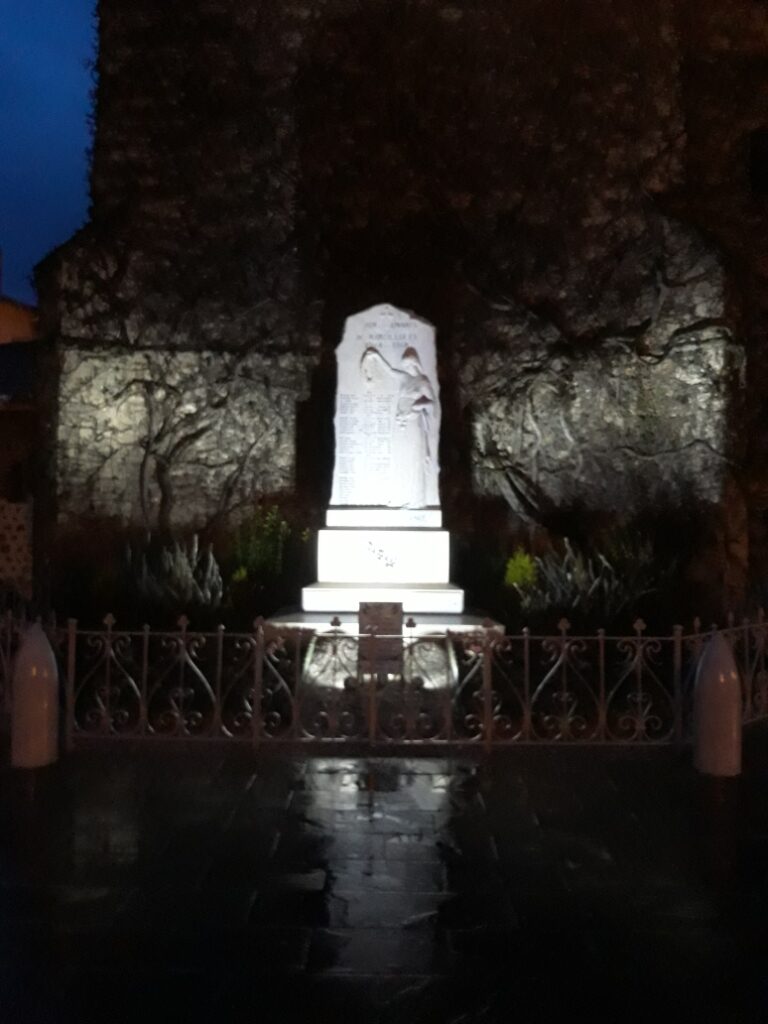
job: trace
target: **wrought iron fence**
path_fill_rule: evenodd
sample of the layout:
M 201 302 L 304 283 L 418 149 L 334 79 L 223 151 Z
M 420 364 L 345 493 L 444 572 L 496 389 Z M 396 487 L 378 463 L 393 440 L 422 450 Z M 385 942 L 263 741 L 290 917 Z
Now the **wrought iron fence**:
M 101 629 L 81 629 L 73 619 L 62 629 L 52 623 L 49 632 L 60 664 L 67 745 L 98 738 L 225 740 L 264 744 L 295 743 L 434 744 L 595 743 L 660 744 L 686 741 L 690 731 L 693 683 L 698 662 L 709 634 L 697 620 L 691 633 L 678 626 L 667 636 L 650 635 L 639 619 L 631 636 L 573 635 L 567 620 L 560 621 L 556 635 L 538 636 L 527 630 L 505 637 L 491 629 L 442 635 L 360 636 L 330 628 L 324 632 L 280 628 L 258 619 L 251 632 L 195 631 L 183 616 L 176 631 L 124 630 L 108 615 Z M 754 620 L 730 621 L 720 632 L 732 646 L 742 681 L 745 723 L 768 715 L 765 618 L 761 612 Z M 7 709 L 10 699 L 10 666 L 20 624 L 7 615 L 0 624 L 0 696 Z

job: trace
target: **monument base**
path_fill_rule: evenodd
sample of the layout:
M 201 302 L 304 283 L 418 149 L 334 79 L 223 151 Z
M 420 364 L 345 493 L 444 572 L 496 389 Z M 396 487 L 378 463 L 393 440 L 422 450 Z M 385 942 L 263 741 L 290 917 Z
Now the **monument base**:
M 458 615 L 445 614 L 441 615 L 424 613 L 413 616 L 414 626 L 403 626 L 404 637 L 444 636 L 448 633 L 480 633 L 489 629 L 503 636 L 504 628 L 500 623 L 478 616 L 464 614 Z M 355 613 L 343 612 L 332 616 L 324 612 L 294 611 L 271 617 L 269 623 L 279 628 L 308 630 L 320 633 L 339 631 L 354 636 L 359 635 L 359 616 L 356 608 Z
M 318 579 L 327 584 L 357 584 L 395 587 L 408 585 L 445 587 L 449 585 L 449 566 L 450 556 L 448 531 L 428 528 L 418 529 L 396 528 L 382 529 L 360 528 L 331 528 L 318 531 Z M 441 607 L 434 610 L 448 610 Z
M 326 526 L 334 528 L 363 528 L 384 529 L 401 528 L 440 529 L 442 525 L 442 513 L 440 507 L 422 508 L 394 508 L 377 506 L 361 507 L 330 506 L 326 513 Z
M 410 584 L 382 584 L 350 582 L 345 583 L 321 581 L 303 588 L 302 593 L 302 607 L 305 612 L 318 613 L 357 612 L 361 603 L 378 602 L 401 603 L 405 614 L 417 613 L 461 615 L 464 605 L 464 593 L 462 589 L 451 584 L 414 583 Z

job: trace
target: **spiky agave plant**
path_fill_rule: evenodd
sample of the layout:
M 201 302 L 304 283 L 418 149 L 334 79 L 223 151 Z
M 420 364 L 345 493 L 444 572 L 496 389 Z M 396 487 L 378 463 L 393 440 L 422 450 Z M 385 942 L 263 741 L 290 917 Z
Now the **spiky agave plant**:
M 201 549 L 198 536 L 194 534 L 187 543 L 176 539 L 157 548 L 152 545 L 150 538 L 144 546 L 137 548 L 129 547 L 127 553 L 128 563 L 137 593 L 142 600 L 168 608 L 182 610 L 193 606 L 215 608 L 221 604 L 223 593 L 222 575 L 210 544 Z

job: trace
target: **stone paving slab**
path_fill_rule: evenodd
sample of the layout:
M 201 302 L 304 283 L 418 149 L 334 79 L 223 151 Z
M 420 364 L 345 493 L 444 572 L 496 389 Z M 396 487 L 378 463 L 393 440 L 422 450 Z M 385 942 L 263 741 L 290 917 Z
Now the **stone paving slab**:
M 17 773 L 0 766 L 0 1022 L 60 1024 L 164 1019 L 184 1021 L 325 1020 L 436 1022 L 459 1024 L 546 1020 L 588 1011 L 591 1020 L 657 1020 L 671 1014 L 715 1021 L 766 1021 L 768 1010 L 768 731 L 749 732 L 744 778 L 729 783 L 698 779 L 684 754 L 668 749 L 512 749 L 485 761 L 451 759 L 255 756 L 248 749 L 118 747 L 76 752 L 49 770 Z

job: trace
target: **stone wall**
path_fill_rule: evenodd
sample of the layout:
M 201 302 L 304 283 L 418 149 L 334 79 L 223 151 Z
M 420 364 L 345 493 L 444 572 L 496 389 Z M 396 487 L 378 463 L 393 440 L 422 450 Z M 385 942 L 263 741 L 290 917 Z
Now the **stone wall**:
M 296 238 L 297 159 L 290 67 L 295 46 L 286 27 L 292 20 L 278 5 L 213 2 L 121 3 L 105 0 L 99 5 L 100 45 L 92 175 L 92 216 L 85 228 L 47 260 L 39 272 L 44 333 L 53 339 L 50 442 L 54 452 L 49 474 L 57 520 L 52 535 L 84 516 L 108 517 L 118 524 L 164 530 L 228 520 L 265 494 L 294 489 L 296 408 L 308 392 L 308 373 L 318 345 L 317 309 L 303 288 Z
M 143 351 L 127 353 L 111 348 L 85 350 L 68 347 L 62 352 L 58 454 L 60 521 L 64 523 L 84 514 L 114 518 L 151 529 L 202 525 L 236 516 L 265 494 L 294 488 L 295 407 L 306 387 L 307 367 L 300 356 L 285 353 L 269 362 L 253 353 Z
M 443 403 L 442 490 L 449 522 L 474 494 L 499 496 L 514 521 L 546 523 L 549 509 L 575 506 L 621 512 L 695 504 L 721 518 L 725 507 L 749 510 L 735 519 L 768 554 L 768 492 L 762 454 L 768 442 L 764 340 L 768 322 L 767 210 L 750 195 L 746 161 L 748 134 L 768 124 L 768 96 L 759 79 L 768 48 L 768 14 L 751 0 L 736 0 L 724 15 L 718 0 L 484 1 L 473 5 L 436 0 L 164 0 L 101 0 L 91 222 L 46 262 L 40 274 L 42 325 L 57 347 L 58 399 L 51 404 L 56 459 L 50 473 L 60 519 L 75 520 L 84 510 L 173 524 L 216 516 L 221 504 L 248 502 L 259 490 L 308 486 L 310 503 L 323 504 L 331 474 L 332 352 L 348 314 L 385 300 L 436 323 Z M 320 470 L 294 480 L 294 415 L 306 397 L 299 438 Z M 743 584 L 744 544 L 732 538 L 718 550 L 736 549 Z
M 169 0 L 159 5 L 146 0 L 133 4 L 104 0 L 99 4 L 100 44 L 91 191 L 93 201 L 91 221 L 49 265 L 48 287 L 56 296 L 44 303 L 47 324 L 67 339 L 129 347 L 234 348 L 271 346 L 295 349 L 310 343 L 300 295 L 300 268 L 295 242 L 297 159 L 291 89 L 292 40 L 287 36 L 280 4 Z
M 744 349 L 736 340 L 727 315 L 724 272 L 716 255 L 695 233 L 667 220 L 659 223 L 658 245 L 650 252 L 628 254 L 628 259 L 648 260 L 649 271 L 630 307 L 592 343 L 573 347 L 556 326 L 511 301 L 501 309 L 478 303 L 466 320 L 466 359 L 456 367 L 472 429 L 474 482 L 478 493 L 502 494 L 517 515 L 530 522 L 542 521 L 552 509 L 573 508 L 620 513 L 625 519 L 654 508 L 718 504 L 738 451 L 728 422 L 737 396 L 744 386 Z M 482 338 L 482 354 L 478 353 L 477 335 Z

